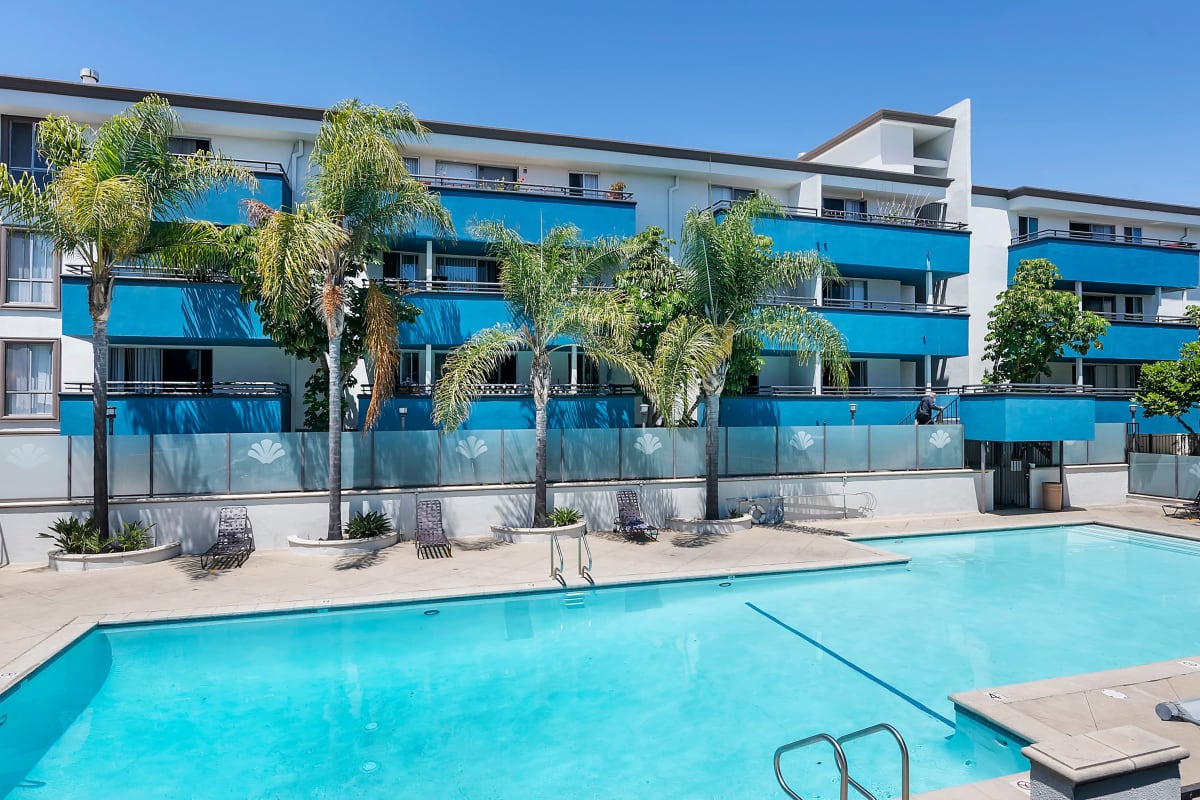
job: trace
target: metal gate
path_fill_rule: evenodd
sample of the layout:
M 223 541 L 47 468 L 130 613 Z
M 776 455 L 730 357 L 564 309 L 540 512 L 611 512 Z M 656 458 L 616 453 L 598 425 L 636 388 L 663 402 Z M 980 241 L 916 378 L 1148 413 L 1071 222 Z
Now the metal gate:
M 1052 442 L 986 442 L 987 466 L 995 469 L 995 490 L 994 505 L 998 508 L 1028 508 L 1030 504 L 1029 490 L 1031 467 L 1053 466 L 1055 449 Z

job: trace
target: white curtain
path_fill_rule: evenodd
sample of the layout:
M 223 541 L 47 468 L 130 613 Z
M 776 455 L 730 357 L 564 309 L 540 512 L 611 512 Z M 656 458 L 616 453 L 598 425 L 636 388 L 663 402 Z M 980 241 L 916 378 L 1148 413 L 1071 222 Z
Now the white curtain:
M 156 384 L 162 380 L 162 348 L 147 348 L 115 347 L 110 350 L 110 364 L 109 375 L 110 381 L 121 383 L 133 383 L 137 385 L 122 388 L 142 393 L 149 393 L 159 391 L 159 387 L 149 384 Z
M 5 351 L 5 415 L 51 415 L 53 411 L 53 345 L 49 343 L 9 343 Z

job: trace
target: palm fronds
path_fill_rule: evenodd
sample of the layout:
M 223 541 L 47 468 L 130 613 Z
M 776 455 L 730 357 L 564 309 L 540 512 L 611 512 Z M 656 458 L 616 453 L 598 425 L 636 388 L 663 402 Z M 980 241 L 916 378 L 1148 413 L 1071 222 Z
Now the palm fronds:
M 433 418 L 435 423 L 451 431 L 457 429 L 466 419 L 470 411 L 471 399 L 488 380 L 504 360 L 512 354 L 523 344 L 527 344 L 527 334 L 510 325 L 502 324 L 479 331 L 450 353 L 443 366 L 442 375 L 434 390 Z

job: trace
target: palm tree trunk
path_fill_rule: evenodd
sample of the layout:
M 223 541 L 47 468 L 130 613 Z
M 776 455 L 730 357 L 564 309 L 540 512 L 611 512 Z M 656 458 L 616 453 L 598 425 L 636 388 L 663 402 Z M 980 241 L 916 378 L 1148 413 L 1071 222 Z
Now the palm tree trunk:
M 720 518 L 719 501 L 719 425 L 720 393 L 705 391 L 705 519 L 715 520 Z
M 328 515 L 327 538 L 331 540 L 340 540 L 342 536 L 341 502 L 342 474 L 341 466 L 342 398 L 340 353 L 341 349 L 341 332 L 329 336 L 328 360 L 329 388 L 328 459 L 329 508 Z
M 535 477 L 533 527 L 538 528 L 547 526 L 547 407 L 550 387 L 551 369 L 549 354 L 545 352 L 537 352 L 534 356 L 531 372 L 531 386 L 535 407 Z
M 110 533 L 109 512 L 109 485 L 107 445 L 107 392 L 109 345 L 107 323 L 110 312 L 113 280 L 111 276 L 98 278 L 94 276 L 89 283 L 89 309 L 92 320 L 93 334 L 93 515 L 101 543 L 107 541 Z

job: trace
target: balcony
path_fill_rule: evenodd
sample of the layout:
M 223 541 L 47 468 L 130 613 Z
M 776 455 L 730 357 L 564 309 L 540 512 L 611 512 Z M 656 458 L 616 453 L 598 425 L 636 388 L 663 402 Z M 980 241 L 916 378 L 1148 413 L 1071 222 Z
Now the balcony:
M 274 162 L 258 162 L 234 160 L 234 163 L 253 172 L 258 182 L 258 191 L 242 186 L 235 186 L 208 191 L 188 209 L 187 214 L 192 218 L 209 221 L 222 226 L 245 222 L 243 202 L 249 199 L 257 200 L 275 209 L 288 208 L 292 202 L 292 191 L 286 174 L 282 165 Z
M 1090 289 L 1119 291 L 1124 288 L 1134 287 L 1141 293 L 1150 293 L 1156 288 L 1176 290 L 1196 287 L 1200 281 L 1200 257 L 1195 243 L 1111 234 L 1082 233 L 1059 230 L 1045 230 L 1012 239 L 1009 248 L 1008 273 L 1010 282 L 1021 260 L 1044 258 L 1054 262 L 1066 282 L 1082 281 Z
M 968 356 L 968 314 L 965 306 L 883 301 L 826 299 L 817 307 L 813 298 L 776 296 L 770 299 L 771 304 L 804 304 L 834 324 L 845 337 L 849 351 L 856 356 L 887 358 L 897 358 L 929 355 L 935 357 Z M 772 349 L 772 343 L 766 343 L 767 349 Z
M 627 384 L 573 385 L 562 384 L 551 387 L 551 400 L 547 407 L 548 427 L 552 429 L 587 428 L 626 428 L 634 426 L 636 398 L 634 387 Z M 534 428 L 535 408 L 529 385 L 523 384 L 492 384 L 483 387 L 474 400 L 469 417 L 462 427 L 468 430 Z M 407 430 L 433 430 L 431 386 L 410 384 L 403 384 L 396 387 L 393 397 L 386 402 L 376 428 L 384 431 Z M 373 387 L 368 383 L 358 397 L 359 419 L 364 419 L 371 397 Z
M 227 282 L 199 282 L 173 273 L 157 273 L 136 268 L 118 270 L 119 278 L 115 285 L 108 331 L 112 343 L 215 345 L 274 345 L 262 330 L 260 321 L 252 306 L 241 302 L 238 284 Z M 63 336 L 92 337 L 92 325 L 88 307 L 87 287 L 88 277 L 82 270 L 69 268 L 62 278 L 62 314 Z
M 175 383 L 163 382 L 125 382 L 109 381 L 108 406 L 116 411 L 112 421 L 112 431 L 115 435 L 284 432 L 290 430 L 291 399 L 288 387 L 284 384 L 256 382 Z M 91 383 L 69 383 L 60 395 L 61 435 L 91 435 L 93 399 Z
M 968 273 L 970 232 L 963 223 L 787 206 L 784 210 L 784 218 L 763 220 L 758 225 L 759 231 L 773 239 L 776 250 L 793 252 L 817 250 L 832 261 L 843 273 L 857 277 L 897 279 L 910 284 L 923 283 L 927 265 L 936 281 Z M 715 215 L 728 208 L 728 201 L 721 201 L 711 207 Z
M 1101 341 L 1103 350 L 1091 349 L 1084 358 L 1088 360 L 1105 361 L 1126 361 L 1138 363 L 1178 359 L 1181 346 L 1197 339 L 1197 329 L 1188 317 L 1157 316 L 1113 313 L 1102 313 L 1099 315 L 1110 320 L 1110 327 Z M 1074 352 L 1065 352 L 1064 358 L 1074 358 Z
M 475 246 L 479 251 L 486 242 L 472 234 L 472 227 L 479 222 L 491 220 L 499 221 L 520 232 L 528 241 L 536 242 L 544 231 L 561 224 L 572 224 L 578 227 L 584 239 L 615 236 L 628 237 L 636 233 L 636 206 L 632 193 L 502 181 L 419 176 L 414 176 L 440 195 L 442 204 L 451 213 L 458 243 Z M 397 250 L 408 242 L 433 238 L 432 227 L 421 225 L 414 234 L 397 243 Z

